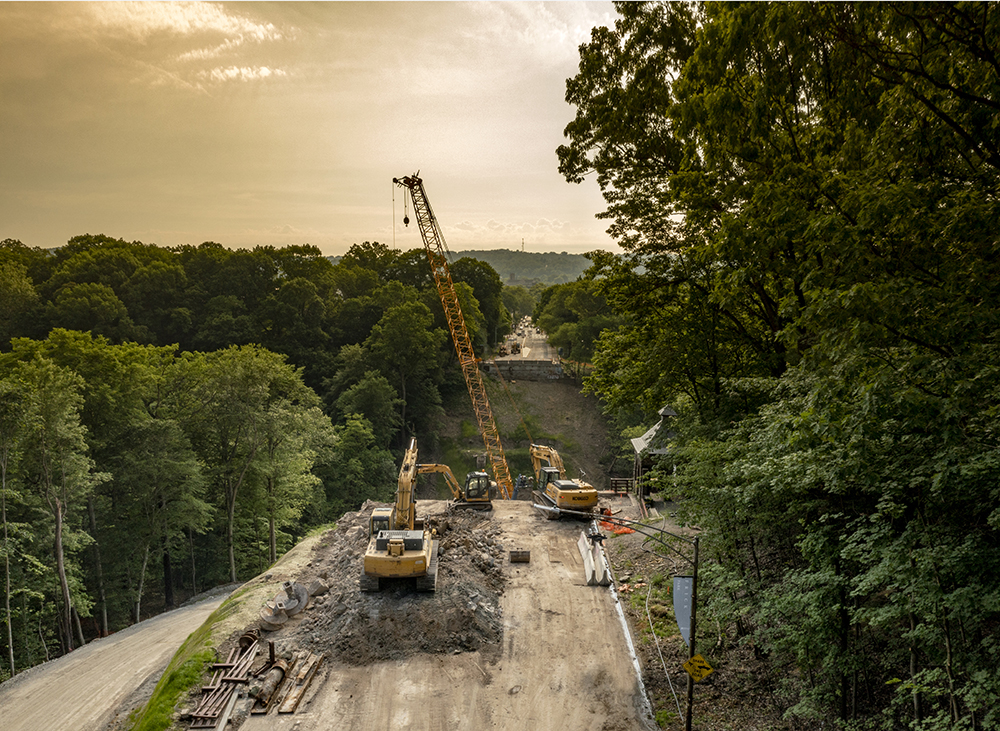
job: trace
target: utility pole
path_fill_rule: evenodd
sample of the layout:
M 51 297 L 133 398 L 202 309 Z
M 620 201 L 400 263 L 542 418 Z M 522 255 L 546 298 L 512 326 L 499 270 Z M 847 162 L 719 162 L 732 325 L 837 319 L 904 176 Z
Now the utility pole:
M 693 659 L 696 654 L 695 644 L 696 640 L 697 599 L 699 552 L 699 536 L 694 536 L 693 543 L 692 598 L 689 652 L 689 660 Z M 687 682 L 687 701 L 685 717 L 685 731 L 691 731 L 694 688 L 695 682 L 693 677 L 689 672 Z

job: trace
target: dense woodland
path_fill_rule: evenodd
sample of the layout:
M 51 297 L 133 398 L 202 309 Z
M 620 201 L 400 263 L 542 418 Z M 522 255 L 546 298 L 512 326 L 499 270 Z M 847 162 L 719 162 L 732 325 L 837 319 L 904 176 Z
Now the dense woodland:
M 0 243 L 0 456 L 4 593 L 0 678 L 113 631 L 207 587 L 247 579 L 267 567 L 310 528 L 333 520 L 370 498 L 388 499 L 393 492 L 398 455 L 409 434 L 432 449 L 445 402 L 466 406 L 468 398 L 424 249 L 400 252 L 369 241 L 352 247 L 335 265 L 312 246 L 231 250 L 215 243 L 170 248 L 86 234 L 50 251 L 8 239 Z M 450 266 L 473 343 L 484 354 L 510 331 L 512 319 L 532 314 L 543 288 L 505 287 L 489 264 L 462 256 Z
M 620 3 L 614 27 L 597 28 L 580 51 L 579 74 L 568 81 L 566 100 L 577 109 L 558 159 L 568 182 L 594 177 L 605 193 L 610 230 L 627 253 L 595 256 L 590 274 L 623 322 L 598 339 L 590 386 L 626 424 L 639 406 L 648 414 L 667 403 L 678 411 L 674 454 L 659 470 L 659 487 L 683 501 L 685 516 L 705 531 L 700 646 L 711 659 L 734 643 L 751 649 L 764 669 L 753 681 L 754 694 L 786 728 L 903 729 L 1000 729 L 1000 187 L 1000 6 L 995 3 Z

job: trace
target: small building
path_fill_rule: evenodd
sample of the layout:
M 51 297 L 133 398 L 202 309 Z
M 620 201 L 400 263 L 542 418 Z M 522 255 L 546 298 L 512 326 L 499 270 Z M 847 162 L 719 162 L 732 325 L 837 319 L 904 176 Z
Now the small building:
M 660 421 L 639 437 L 631 439 L 634 454 L 633 482 L 635 493 L 642 502 L 648 494 L 648 484 L 644 477 L 654 464 L 654 458 L 662 458 L 669 453 L 669 441 L 675 434 L 669 426 L 669 419 L 678 415 L 670 406 L 664 406 L 657 412 L 660 416 Z

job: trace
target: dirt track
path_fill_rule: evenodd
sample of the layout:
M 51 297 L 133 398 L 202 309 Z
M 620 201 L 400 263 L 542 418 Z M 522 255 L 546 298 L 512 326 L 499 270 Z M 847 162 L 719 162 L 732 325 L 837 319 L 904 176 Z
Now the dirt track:
M 503 647 L 498 652 L 443 655 L 422 654 L 399 662 L 381 662 L 364 666 L 326 665 L 295 715 L 252 717 L 241 728 L 247 731 L 279 730 L 311 731 L 336 727 L 362 731 L 395 728 L 439 730 L 506 729 L 510 730 L 567 728 L 576 731 L 608 731 L 652 727 L 609 589 L 585 586 L 581 559 L 575 543 L 584 524 L 543 520 L 526 502 L 495 503 L 495 518 L 503 527 L 505 544 L 515 549 L 531 551 L 531 563 L 504 566 L 510 575 L 502 599 L 504 623 Z
M 173 655 L 190 633 L 203 623 L 221 603 L 223 596 L 159 615 L 106 638 L 91 643 L 65 656 L 31 669 L 0 685 L 0 701 L 2 728 L 7 731 L 98 731 L 107 726 L 119 704 L 148 679 L 158 678 Z

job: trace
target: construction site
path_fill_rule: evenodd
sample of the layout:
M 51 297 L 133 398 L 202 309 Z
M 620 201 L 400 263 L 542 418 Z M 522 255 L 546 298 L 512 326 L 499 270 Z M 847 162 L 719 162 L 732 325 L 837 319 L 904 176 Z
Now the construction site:
M 103 731 L 139 728 L 319 730 L 335 725 L 351 729 L 589 729 L 603 731 L 658 727 L 642 675 L 654 649 L 634 640 L 635 607 L 623 602 L 634 562 L 650 555 L 669 575 L 679 568 L 646 546 L 639 520 L 649 517 L 644 501 L 604 477 L 598 486 L 569 475 L 555 446 L 530 444 L 532 475 L 512 478 L 483 378 L 492 369 L 475 358 L 448 269 L 448 252 L 418 176 L 393 180 L 408 189 L 466 383 L 482 444 L 481 467 L 459 480 L 448 465 L 422 461 L 416 439 L 411 439 L 401 460 L 393 503 L 367 502 L 331 527 L 300 542 L 271 568 L 229 594 L 172 613 L 177 621 L 154 636 L 138 626 L 95 649 L 88 672 L 69 677 L 54 667 L 23 675 L 0 691 L 6 730 L 35 729 L 40 712 L 55 720 L 47 728 Z M 559 379 L 560 365 L 539 331 L 522 321 L 508 349 L 491 363 L 493 374 L 543 386 L 532 399 L 550 417 L 564 418 L 587 446 L 580 461 L 594 475 L 604 446 L 587 438 L 602 431 L 591 419 L 552 407 L 579 389 Z M 420 475 L 442 476 L 453 499 L 417 499 Z M 603 542 L 612 537 L 629 543 L 629 556 L 617 566 Z M 128 655 L 145 654 L 149 666 L 140 671 Z M 170 717 L 155 725 L 142 725 L 156 712 Z M 681 646 L 675 641 L 667 653 L 682 662 Z

